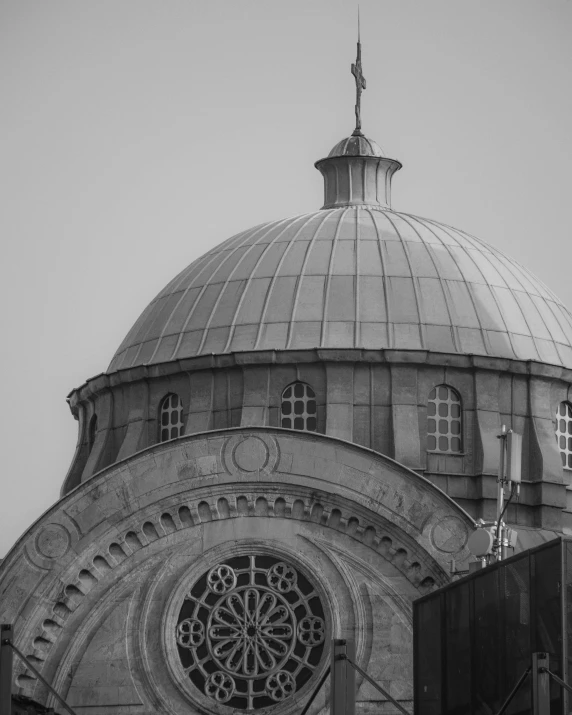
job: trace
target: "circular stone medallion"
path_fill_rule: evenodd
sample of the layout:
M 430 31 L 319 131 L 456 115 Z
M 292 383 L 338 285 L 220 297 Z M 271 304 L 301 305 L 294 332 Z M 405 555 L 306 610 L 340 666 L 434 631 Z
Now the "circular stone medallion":
M 446 516 L 434 525 L 431 532 L 431 540 L 434 546 L 440 551 L 446 553 L 454 553 L 460 551 L 466 545 L 468 537 L 468 533 L 466 525 L 458 517 L 452 516 Z
M 36 546 L 41 555 L 47 558 L 59 558 L 65 555 L 69 549 L 70 541 L 70 536 L 67 530 L 62 526 L 58 524 L 49 524 L 41 530 L 36 539 Z
M 253 472 L 265 468 L 268 462 L 269 454 L 267 445 L 258 437 L 248 437 L 237 444 L 233 452 L 233 458 L 236 465 L 240 470 L 247 472 Z

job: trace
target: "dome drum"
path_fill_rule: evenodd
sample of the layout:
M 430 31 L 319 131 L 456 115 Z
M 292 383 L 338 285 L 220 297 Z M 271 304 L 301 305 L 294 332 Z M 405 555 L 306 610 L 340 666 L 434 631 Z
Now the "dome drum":
M 256 425 L 281 428 L 281 406 L 285 389 L 296 382 L 309 386 L 316 405 L 316 431 L 382 453 L 419 472 L 455 498 L 473 517 L 494 518 L 498 461 L 498 430 L 503 423 L 525 434 L 524 479 L 518 510 L 519 524 L 552 528 L 558 523 L 572 524 L 572 493 L 565 486 L 555 433 L 555 415 L 572 388 L 572 371 L 531 362 L 420 351 L 327 350 L 236 353 L 218 356 L 202 356 L 181 361 L 125 370 L 99 377 L 72 393 L 69 404 L 80 421 L 80 441 L 62 493 L 66 493 L 104 468 L 161 442 L 160 408 L 167 395 L 177 395 L 185 435 Z M 452 389 L 462 410 L 460 421 L 449 411 L 449 445 L 439 444 L 440 423 L 433 424 L 432 396 L 439 385 Z M 97 434 L 90 448 L 89 426 L 93 415 L 97 414 Z M 550 394 L 550 409 L 541 408 L 545 394 Z M 437 398 L 437 410 L 444 408 Z

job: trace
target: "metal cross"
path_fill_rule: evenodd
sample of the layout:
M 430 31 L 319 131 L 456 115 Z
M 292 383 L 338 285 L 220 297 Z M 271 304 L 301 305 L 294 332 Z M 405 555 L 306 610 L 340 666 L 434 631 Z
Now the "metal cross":
M 360 26 L 359 17 L 359 7 L 358 9 L 358 32 L 357 53 L 356 62 L 351 64 L 351 72 L 355 78 L 356 88 L 356 102 L 355 107 L 356 125 L 354 133 L 361 134 L 361 91 L 366 89 L 366 80 L 362 73 L 361 58 Z

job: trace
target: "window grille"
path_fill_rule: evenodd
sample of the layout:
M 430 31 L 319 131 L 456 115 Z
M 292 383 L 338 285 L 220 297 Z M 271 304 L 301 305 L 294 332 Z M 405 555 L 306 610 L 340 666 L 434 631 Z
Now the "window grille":
M 308 680 L 319 670 L 327 648 L 329 636 L 324 607 L 314 584 L 297 568 L 290 563 L 269 555 L 246 553 L 221 561 L 195 581 L 184 598 L 172 637 L 176 642 L 181 670 L 197 690 L 218 705 L 223 704 L 229 708 L 226 712 L 257 711 L 269 707 L 273 709 L 299 692 Z M 290 712 L 300 710 L 290 699 Z
M 182 402 L 176 394 L 171 393 L 165 397 L 161 404 L 160 411 L 160 441 L 163 442 L 167 440 L 176 438 L 183 435 L 184 431 L 183 416 L 183 409 Z
M 462 453 L 462 429 L 461 400 L 459 394 L 453 389 L 443 384 L 433 389 L 429 396 L 427 411 L 427 450 L 445 453 Z
M 309 385 L 301 382 L 296 382 L 286 388 L 282 394 L 281 413 L 281 427 L 299 430 L 316 431 L 317 426 L 315 393 Z
M 556 413 L 556 429 L 555 433 L 560 453 L 563 466 L 566 469 L 572 470 L 572 405 L 567 402 L 561 402 Z

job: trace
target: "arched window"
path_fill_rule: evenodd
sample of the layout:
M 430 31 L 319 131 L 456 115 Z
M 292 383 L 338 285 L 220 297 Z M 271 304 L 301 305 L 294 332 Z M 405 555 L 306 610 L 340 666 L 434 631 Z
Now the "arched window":
M 556 438 L 562 461 L 563 467 L 572 470 L 572 405 L 567 402 L 561 402 L 556 413 Z
M 176 438 L 183 435 L 184 430 L 183 417 L 183 408 L 181 399 L 175 393 L 169 393 L 163 400 L 160 407 L 160 441 L 163 442 L 167 440 Z
M 285 428 L 291 428 L 298 430 L 316 431 L 317 426 L 315 393 L 309 385 L 301 382 L 296 382 L 286 387 L 282 394 L 281 411 L 281 426 Z
M 88 427 L 88 449 L 90 453 L 94 445 L 97 429 L 97 415 L 93 414 L 90 420 Z
M 439 385 L 432 390 L 429 396 L 427 410 L 427 450 L 445 453 L 462 453 L 462 427 L 461 400 L 459 394 L 452 388 L 446 385 Z

